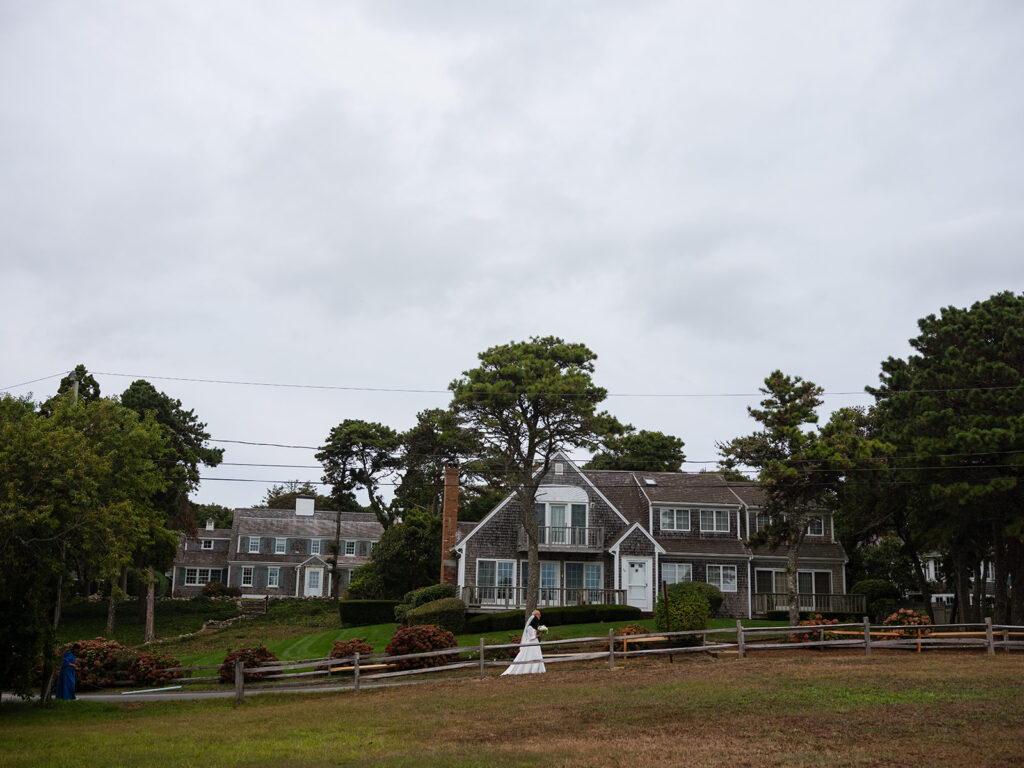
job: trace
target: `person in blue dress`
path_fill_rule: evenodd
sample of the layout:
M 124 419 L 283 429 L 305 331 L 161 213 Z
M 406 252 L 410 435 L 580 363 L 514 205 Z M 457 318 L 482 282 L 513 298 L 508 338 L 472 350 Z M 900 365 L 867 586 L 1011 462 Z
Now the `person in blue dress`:
M 75 700 L 77 661 L 75 654 L 76 646 L 72 646 L 65 652 L 59 675 L 56 693 L 56 698 L 67 700 Z

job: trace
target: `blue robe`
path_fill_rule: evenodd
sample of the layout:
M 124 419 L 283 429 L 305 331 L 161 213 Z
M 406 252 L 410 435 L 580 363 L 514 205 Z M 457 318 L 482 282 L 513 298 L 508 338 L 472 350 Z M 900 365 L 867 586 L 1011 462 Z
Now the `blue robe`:
M 65 653 L 58 679 L 56 694 L 56 698 L 60 699 L 71 700 L 76 699 L 75 691 L 76 687 L 76 671 L 75 666 L 77 659 L 70 650 Z

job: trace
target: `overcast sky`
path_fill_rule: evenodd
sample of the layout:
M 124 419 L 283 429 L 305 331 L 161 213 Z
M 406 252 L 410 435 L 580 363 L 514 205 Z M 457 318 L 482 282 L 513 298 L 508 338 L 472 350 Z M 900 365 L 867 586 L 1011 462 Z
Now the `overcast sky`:
M 316 446 L 344 418 L 375 420 L 405 430 L 420 410 L 449 403 L 443 390 L 489 346 L 549 333 L 586 344 L 599 355 L 595 379 L 611 393 L 607 408 L 634 426 L 678 435 L 693 462 L 716 460 L 715 443 L 752 431 L 748 397 L 774 368 L 812 380 L 834 393 L 863 392 L 887 356 L 906 356 L 919 317 L 1024 287 L 1024 2 L 549 2 L 81 1 L 0 0 L 0 266 L 4 320 L 0 334 L 0 389 L 42 399 L 81 361 L 112 396 L 141 376 L 195 410 L 215 439 Z M 197 500 L 246 507 L 262 499 L 266 484 L 223 479 L 320 479 L 317 469 L 223 466 L 207 472 Z M 227 462 L 312 465 L 313 451 L 220 443 Z M 176 381 L 161 377 L 351 388 L 317 389 Z M 870 402 L 863 394 L 835 394 L 825 409 Z

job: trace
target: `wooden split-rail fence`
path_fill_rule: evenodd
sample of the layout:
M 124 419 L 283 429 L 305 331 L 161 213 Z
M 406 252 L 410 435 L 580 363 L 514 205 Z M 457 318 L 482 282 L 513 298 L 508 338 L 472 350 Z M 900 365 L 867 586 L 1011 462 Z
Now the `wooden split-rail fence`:
M 873 626 L 866 617 L 862 623 L 746 628 L 738 620 L 735 628 L 696 631 L 662 632 L 637 635 L 616 635 L 613 628 L 604 636 L 541 641 L 545 665 L 574 662 L 606 661 L 610 669 L 630 658 L 695 653 L 732 654 L 741 659 L 751 653 L 808 648 L 823 649 L 862 649 L 867 657 L 876 649 L 904 649 L 908 650 L 945 649 L 985 650 L 990 656 L 1000 651 L 1024 650 L 1024 626 L 995 625 L 987 618 L 984 624 L 905 626 Z M 507 656 L 519 648 L 517 643 L 487 645 L 481 637 L 480 644 L 398 656 L 356 654 L 345 658 L 321 658 L 283 661 L 247 668 L 237 659 L 233 673 L 236 704 L 242 701 L 247 688 L 260 691 L 329 688 L 339 688 L 356 691 L 397 678 L 474 669 L 474 676 L 485 677 L 488 666 L 504 668 L 517 662 L 496 658 L 499 654 Z M 181 684 L 198 684 L 219 681 L 219 675 L 183 676 L 220 669 L 220 665 L 178 667 L 167 671 L 184 675 L 174 682 Z M 408 660 L 443 657 L 441 665 L 414 669 L 398 669 Z

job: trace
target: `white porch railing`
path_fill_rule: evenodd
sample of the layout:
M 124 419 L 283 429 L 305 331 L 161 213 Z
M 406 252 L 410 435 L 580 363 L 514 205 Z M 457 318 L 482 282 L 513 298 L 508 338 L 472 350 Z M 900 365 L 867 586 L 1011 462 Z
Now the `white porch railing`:
M 854 594 L 832 594 L 828 593 L 816 594 L 800 593 L 799 597 L 800 611 L 806 611 L 836 613 L 843 613 L 853 615 L 863 615 L 866 610 L 866 596 Z M 755 593 L 753 610 L 755 614 L 764 614 L 777 611 L 787 611 L 789 607 L 789 596 L 785 593 Z
M 604 528 L 600 526 L 540 526 L 538 548 L 542 551 L 604 552 Z M 528 551 L 528 542 L 524 528 L 520 528 L 518 538 L 518 545 L 519 551 Z
M 539 595 L 539 607 L 555 607 L 596 604 L 626 604 L 626 591 L 603 588 L 561 588 L 541 587 Z M 526 588 L 507 586 L 468 586 L 462 588 L 459 596 L 470 608 L 512 609 L 524 607 L 526 603 Z

